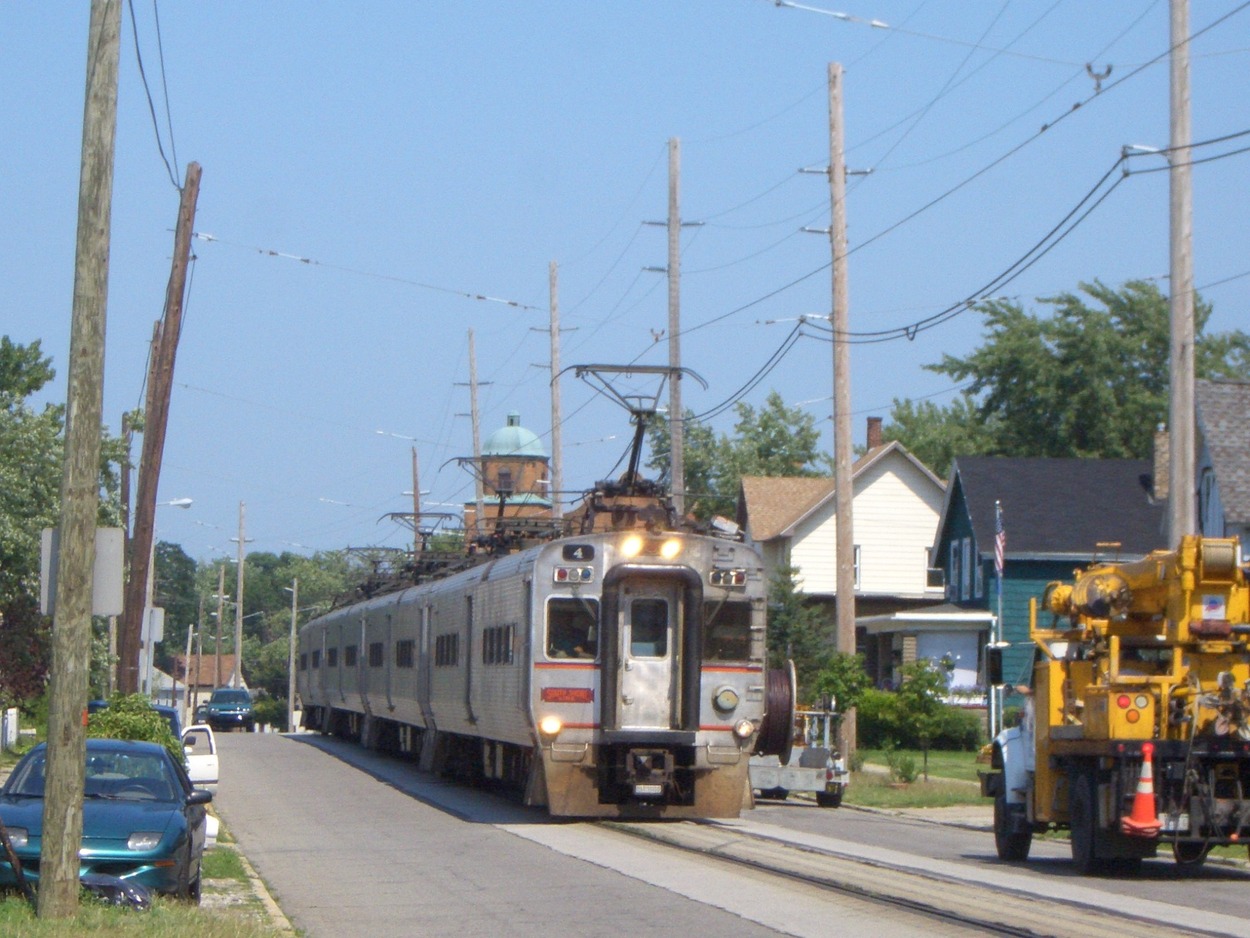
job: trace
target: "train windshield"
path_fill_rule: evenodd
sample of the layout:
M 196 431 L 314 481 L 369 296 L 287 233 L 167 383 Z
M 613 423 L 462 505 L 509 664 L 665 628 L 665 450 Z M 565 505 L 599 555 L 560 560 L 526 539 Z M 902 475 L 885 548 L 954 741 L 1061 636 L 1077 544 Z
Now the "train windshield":
M 599 607 L 597 599 L 561 598 L 550 598 L 547 608 L 547 657 L 552 658 L 567 658 L 594 659 L 597 654 Z
M 747 661 L 750 656 L 750 629 L 752 609 L 750 602 L 723 602 L 706 602 L 704 609 L 704 658 L 709 661 Z

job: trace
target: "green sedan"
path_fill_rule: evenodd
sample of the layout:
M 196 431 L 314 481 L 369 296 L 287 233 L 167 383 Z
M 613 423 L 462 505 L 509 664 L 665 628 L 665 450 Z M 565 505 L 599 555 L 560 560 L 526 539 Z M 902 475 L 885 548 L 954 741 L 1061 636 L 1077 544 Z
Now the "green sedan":
M 213 797 L 208 791 L 194 789 L 186 773 L 165 748 L 154 743 L 94 738 L 87 739 L 80 875 L 104 874 L 163 893 L 199 903 L 202 861 L 206 830 L 206 806 Z M 0 792 L 0 815 L 26 879 L 38 881 L 47 757 L 45 744 L 39 744 L 21 759 Z M 18 884 L 14 869 L 0 850 L 0 886 Z

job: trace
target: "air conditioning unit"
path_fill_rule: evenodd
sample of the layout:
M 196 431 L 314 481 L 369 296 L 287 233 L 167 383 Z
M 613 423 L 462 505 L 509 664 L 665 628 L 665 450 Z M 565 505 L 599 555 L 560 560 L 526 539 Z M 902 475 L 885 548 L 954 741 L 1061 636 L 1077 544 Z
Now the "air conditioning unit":
M 945 587 L 945 569 L 940 567 L 931 567 L 927 569 L 927 574 L 926 587 L 933 588 L 941 589 Z

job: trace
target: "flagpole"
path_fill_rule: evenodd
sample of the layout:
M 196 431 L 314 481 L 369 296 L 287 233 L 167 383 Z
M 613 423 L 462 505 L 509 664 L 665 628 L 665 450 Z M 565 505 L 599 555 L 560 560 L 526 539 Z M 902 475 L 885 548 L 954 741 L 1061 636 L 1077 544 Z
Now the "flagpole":
M 1003 640 L 1003 573 L 1005 562 L 1005 531 L 1003 526 L 1001 502 L 996 499 L 995 506 L 995 560 L 997 587 L 997 614 L 995 622 L 993 641 L 997 647 Z M 1002 703 L 1002 685 L 992 685 L 988 688 L 990 704 L 990 738 L 993 739 L 1001 729 Z

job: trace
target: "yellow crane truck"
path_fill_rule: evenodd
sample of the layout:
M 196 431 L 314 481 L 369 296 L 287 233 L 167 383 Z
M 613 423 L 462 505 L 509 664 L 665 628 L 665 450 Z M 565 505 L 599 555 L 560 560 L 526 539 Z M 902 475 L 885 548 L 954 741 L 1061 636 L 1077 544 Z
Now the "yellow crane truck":
M 998 856 L 1004 860 L 1026 860 L 1034 832 L 1067 828 L 1074 862 L 1080 873 L 1136 872 L 1142 860 L 1169 846 L 1178 865 L 1199 867 L 1213 846 L 1250 843 L 1250 590 L 1237 539 L 1185 536 L 1176 551 L 1156 551 L 1138 562 L 1098 563 L 1077 574 L 1072 583 L 1049 583 L 1040 601 L 1030 600 L 1030 636 L 1035 649 L 1032 677 L 1020 723 L 999 733 L 992 743 L 991 769 L 981 774 L 983 795 L 994 798 L 994 833 Z

